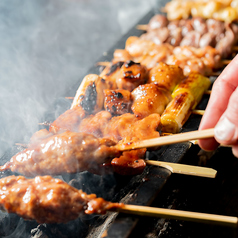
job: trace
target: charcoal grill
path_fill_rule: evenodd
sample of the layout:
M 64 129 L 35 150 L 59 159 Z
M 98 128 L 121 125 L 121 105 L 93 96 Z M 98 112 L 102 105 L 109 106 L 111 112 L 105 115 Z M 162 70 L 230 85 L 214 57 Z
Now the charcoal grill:
M 70 184 L 88 193 L 95 193 L 107 200 L 115 202 L 121 201 L 127 204 L 143 205 L 177 209 L 220 214 L 238 216 L 238 210 L 236 203 L 238 196 L 238 177 L 237 172 L 238 164 L 228 148 L 220 148 L 214 153 L 205 153 L 201 156 L 197 155 L 200 151 L 199 147 L 189 142 L 178 144 L 163 147 L 156 151 L 150 152 L 148 157 L 154 160 L 181 163 L 185 163 L 195 165 L 200 164 L 212 167 L 218 170 L 218 177 L 215 179 L 209 179 L 192 177 L 181 175 L 173 175 L 167 169 L 151 166 L 147 166 L 143 173 L 133 177 L 127 176 L 123 177 L 115 174 L 95 175 L 88 172 L 84 172 L 76 174 L 66 174 L 58 177 L 64 180 Z M 34 221 L 26 221 L 14 214 L 9 214 L 2 212 L 0 214 L 0 237 L 14 237 L 49 238 L 56 237 L 60 238 L 69 237 L 85 237 L 89 238 L 98 237 L 122 238 L 131 237 L 174 237 L 236 237 L 236 230 L 231 228 L 214 226 L 181 221 L 129 215 L 113 213 L 109 213 L 100 216 L 96 215 L 84 216 L 77 219 L 66 224 L 38 224 Z M 59 98 L 44 116 L 43 121 L 51 121 L 59 115 L 69 108 L 71 101 L 64 98 Z M 130 31 L 121 38 L 99 61 L 110 61 L 115 48 L 124 48 L 125 41 L 131 35 L 135 35 L 139 36 L 142 32 L 133 27 Z M 201 117 L 196 115 L 192 115 L 184 126 L 183 132 L 188 131 L 197 130 Z M 17 152 L 23 149 L 19 146 L 13 146 L 1 157 L 1 164 L 5 163 Z M 146 24 L 155 13 L 153 9 L 137 24 Z M 65 95 L 73 97 L 80 81 L 78 85 L 73 85 Z M 205 95 L 197 108 L 204 109 L 209 97 Z M 87 73 L 98 73 L 100 69 L 96 66 L 92 66 Z M 3 172 L 0 177 L 7 176 L 13 174 L 10 172 Z M 226 165 L 222 163 L 226 157 Z M 163 1 L 160 6 L 164 6 Z

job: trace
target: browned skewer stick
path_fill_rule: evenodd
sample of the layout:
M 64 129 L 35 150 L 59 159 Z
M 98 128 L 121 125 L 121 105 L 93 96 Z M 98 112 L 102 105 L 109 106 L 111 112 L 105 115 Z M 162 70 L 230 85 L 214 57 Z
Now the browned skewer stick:
M 144 31 L 147 31 L 148 27 L 148 25 L 146 24 L 140 24 L 142 25 L 138 25 L 137 24 L 136 29 Z
M 224 65 L 228 65 L 231 61 L 232 60 L 222 60 L 222 64 Z
M 171 219 L 185 220 L 188 221 L 204 223 L 211 224 L 226 226 L 228 226 L 236 228 L 238 224 L 238 218 L 236 217 L 219 215 L 203 213 L 185 211 L 169 209 L 143 206 L 133 205 L 125 205 L 120 208 L 117 208 L 116 211 L 131 214 L 139 215 L 144 216 L 148 216 L 161 217 Z
M 234 51 L 238 51 L 238 46 L 233 46 L 233 48 L 232 48 Z
M 204 110 L 192 110 L 192 114 L 199 115 L 203 116 L 205 112 Z

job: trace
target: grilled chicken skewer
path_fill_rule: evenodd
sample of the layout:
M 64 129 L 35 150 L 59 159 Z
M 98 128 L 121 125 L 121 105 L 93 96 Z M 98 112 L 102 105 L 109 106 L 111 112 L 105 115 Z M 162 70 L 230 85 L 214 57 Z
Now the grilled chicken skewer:
M 237 43 L 238 39 L 238 26 L 233 23 L 229 24 L 224 22 L 212 19 L 207 20 L 200 17 L 195 17 L 191 19 L 186 19 L 169 21 L 166 16 L 157 14 L 149 21 L 148 25 L 141 25 L 137 28 L 147 31 L 144 35 L 143 33 L 140 38 L 148 40 L 152 40 L 156 44 L 168 43 L 174 46 L 192 46 L 198 48 L 202 48 L 207 46 L 211 46 L 217 49 L 224 60 L 229 57 L 234 49 L 234 47 Z
M 167 16 L 169 20 L 173 20 L 186 19 L 190 16 L 196 17 L 211 18 L 229 23 L 233 22 L 238 20 L 238 2 L 237 0 L 227 1 L 222 1 L 216 0 L 208 1 L 204 0 L 200 1 L 194 0 L 196 1 L 184 0 L 183 1 L 177 0 L 173 0 L 169 2 L 168 2 L 162 10 L 163 11 L 167 13 Z
M 74 220 L 83 214 L 104 214 L 108 211 L 120 212 L 141 215 L 161 217 L 198 222 L 236 227 L 238 222 L 238 218 L 234 217 L 216 215 L 175 210 L 149 207 L 144 206 L 126 205 L 122 203 L 114 203 L 106 201 L 102 198 L 97 198 L 95 194 L 88 194 L 71 186 L 59 179 L 55 179 L 49 176 L 42 177 L 38 176 L 33 179 L 27 179 L 21 176 L 11 176 L 0 179 L 0 193 L 1 191 L 0 203 L 1 209 L 5 210 L 10 213 L 15 213 L 27 220 L 35 220 L 39 223 L 65 223 Z
M 94 114 L 102 110 L 103 110 L 105 97 L 104 92 L 105 90 L 124 89 L 131 91 L 140 84 L 146 82 L 147 80 L 148 71 L 145 67 L 131 61 L 124 62 L 119 62 L 112 65 L 107 66 L 99 76 L 95 74 L 90 74 L 84 77 L 83 81 L 79 87 L 72 103 L 71 108 L 57 118 L 50 126 L 49 131 L 53 133 L 61 132 L 66 130 L 75 131 L 82 119 L 92 114 Z
M 102 164 L 107 163 L 110 159 L 121 155 L 125 160 L 128 156 L 130 165 L 128 165 L 122 169 L 133 169 L 134 165 L 139 170 L 144 169 L 143 163 L 146 162 L 138 157 L 138 153 L 144 154 L 144 149 L 132 151 L 136 154 L 126 151 L 133 149 L 152 147 L 198 139 L 205 138 L 210 138 L 214 136 L 213 130 L 204 130 L 206 131 L 185 133 L 172 136 L 157 138 L 148 140 L 136 141 L 129 143 L 122 140 L 121 142 L 116 145 L 111 140 L 105 139 L 98 139 L 94 136 L 83 133 L 65 132 L 61 134 L 50 136 L 42 140 L 41 143 L 32 144 L 26 149 L 12 157 L 10 161 L 0 168 L 1 171 L 10 170 L 29 177 L 39 175 L 54 175 L 68 173 L 75 173 L 84 170 L 98 170 Z M 120 161 L 118 168 L 124 164 Z M 135 159 L 130 158 L 134 155 Z
M 97 198 L 95 194 L 88 195 L 81 190 L 78 190 L 59 179 L 55 179 L 49 176 L 44 176 L 42 177 L 38 176 L 33 179 L 27 179 L 21 176 L 11 176 L 0 179 L 0 190 L 1 194 L 0 203 L 1 209 L 5 210 L 10 213 L 15 213 L 27 220 L 35 220 L 39 223 L 64 223 L 76 219 L 81 215 L 95 213 L 104 214 L 108 209 L 121 207 L 124 205 L 122 204 L 108 202 L 101 198 Z

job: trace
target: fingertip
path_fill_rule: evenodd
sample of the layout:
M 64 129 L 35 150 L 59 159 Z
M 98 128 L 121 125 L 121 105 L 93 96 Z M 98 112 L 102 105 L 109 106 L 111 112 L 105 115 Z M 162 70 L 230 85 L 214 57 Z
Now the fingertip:
M 238 158 L 238 145 L 234 145 L 233 147 L 232 145 L 232 152 L 234 156 Z
M 202 149 L 206 151 L 212 151 L 216 149 L 219 145 L 219 143 L 214 139 L 201 139 L 203 140 L 198 140 L 198 144 L 200 147 Z

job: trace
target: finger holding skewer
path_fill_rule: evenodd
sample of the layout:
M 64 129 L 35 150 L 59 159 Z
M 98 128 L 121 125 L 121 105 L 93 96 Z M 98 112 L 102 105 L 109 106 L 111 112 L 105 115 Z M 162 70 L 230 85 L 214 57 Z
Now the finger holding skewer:
M 215 127 L 215 139 L 201 140 L 199 141 L 199 145 L 206 150 L 214 150 L 218 145 L 217 141 L 220 143 L 227 145 L 232 145 L 233 154 L 238 158 L 238 147 L 237 143 L 238 139 L 237 137 L 238 133 L 238 123 L 237 125 L 238 112 L 237 108 L 238 102 L 238 79 L 237 81 L 238 56 L 236 56 L 230 64 L 226 67 L 222 73 L 217 79 L 213 87 L 211 96 L 206 110 L 201 122 L 199 130 L 202 130 L 213 127 Z

